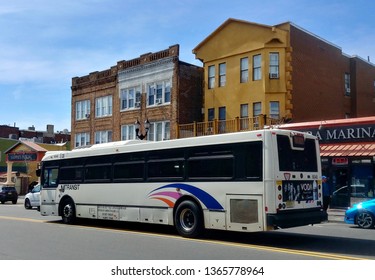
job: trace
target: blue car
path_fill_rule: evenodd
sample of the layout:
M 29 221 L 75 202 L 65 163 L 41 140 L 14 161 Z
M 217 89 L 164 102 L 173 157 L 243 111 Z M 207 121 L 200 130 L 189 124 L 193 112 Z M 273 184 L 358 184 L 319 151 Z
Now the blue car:
M 355 224 L 362 228 L 367 229 L 373 228 L 375 224 L 375 199 L 371 199 L 373 200 L 366 201 L 353 205 L 353 207 L 347 210 L 345 214 L 345 222 L 349 224 Z

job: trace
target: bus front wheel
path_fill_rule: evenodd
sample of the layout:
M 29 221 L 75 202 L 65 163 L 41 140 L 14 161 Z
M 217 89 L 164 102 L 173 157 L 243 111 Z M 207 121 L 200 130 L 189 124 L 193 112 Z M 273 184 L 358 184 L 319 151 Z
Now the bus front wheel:
M 63 223 L 69 224 L 73 224 L 75 221 L 76 217 L 75 210 L 75 206 L 73 200 L 69 199 L 67 199 L 62 203 L 61 214 L 61 215 Z
M 176 209 L 174 217 L 174 221 L 176 229 L 181 236 L 186 237 L 192 238 L 197 237 L 202 234 L 203 230 L 203 217 L 202 212 L 198 205 L 195 202 L 187 200 L 182 202 Z

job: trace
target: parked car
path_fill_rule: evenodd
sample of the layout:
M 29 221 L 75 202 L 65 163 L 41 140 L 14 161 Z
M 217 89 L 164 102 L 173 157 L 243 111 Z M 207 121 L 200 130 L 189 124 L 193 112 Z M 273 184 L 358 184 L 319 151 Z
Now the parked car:
M 29 193 L 25 195 L 24 206 L 27 209 L 32 209 L 33 207 L 37 207 L 39 211 L 40 207 L 40 193 L 41 185 L 39 184 L 40 185 L 36 185 Z
M 18 199 L 18 194 L 14 186 L 0 185 L 0 201 L 3 205 L 6 201 L 10 201 L 14 204 L 16 204 Z
M 355 224 L 362 228 L 366 229 L 373 228 L 375 225 L 375 199 L 370 200 L 366 201 L 353 205 L 353 207 L 347 210 L 345 214 L 345 222 L 349 224 Z
M 350 187 L 346 185 L 339 188 L 335 190 L 332 194 L 331 205 L 333 205 L 337 207 L 347 207 L 350 203 L 350 199 L 351 197 L 360 198 L 366 198 L 365 189 L 365 185 L 351 185 Z

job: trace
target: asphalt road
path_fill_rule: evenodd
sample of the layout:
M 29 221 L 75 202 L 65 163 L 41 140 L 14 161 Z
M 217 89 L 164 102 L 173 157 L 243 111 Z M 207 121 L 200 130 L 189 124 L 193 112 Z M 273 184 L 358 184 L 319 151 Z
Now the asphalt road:
M 24 209 L 22 199 L 15 205 L 8 203 L 0 206 L 0 240 L 2 240 L 0 254 L 0 260 L 174 260 L 343 260 L 366 259 L 375 260 L 375 230 L 364 230 L 339 222 L 331 222 L 313 226 L 301 227 L 270 232 L 248 234 L 217 231 L 209 231 L 200 239 L 188 239 L 178 236 L 172 227 L 150 225 L 134 223 L 123 223 L 87 220 L 81 220 L 77 225 L 68 225 L 62 224 L 59 217 L 42 217 L 38 211 Z

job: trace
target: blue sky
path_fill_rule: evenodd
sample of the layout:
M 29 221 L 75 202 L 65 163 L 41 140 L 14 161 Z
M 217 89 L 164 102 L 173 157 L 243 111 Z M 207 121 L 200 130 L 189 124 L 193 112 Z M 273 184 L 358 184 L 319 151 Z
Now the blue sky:
M 375 41 L 374 26 L 375 2 L 371 0 L 314 0 L 256 0 L 181 0 L 177 1 L 157 0 L 62 0 L 58 1 L 44 0 L 0 0 L 0 125 L 15 125 L 23 130 L 33 125 L 39 130 L 45 130 L 47 124 L 54 124 L 56 132 L 67 128 L 70 132 L 71 112 L 71 77 L 87 75 L 91 72 L 108 69 L 119 61 L 132 59 L 149 52 L 157 52 L 175 44 L 180 44 L 180 60 L 197 65 L 202 65 L 192 54 L 192 49 L 229 18 L 234 18 L 267 25 L 273 25 L 289 21 L 338 46 L 348 55 L 357 55 L 367 60 L 369 55 L 371 63 L 375 63 Z

